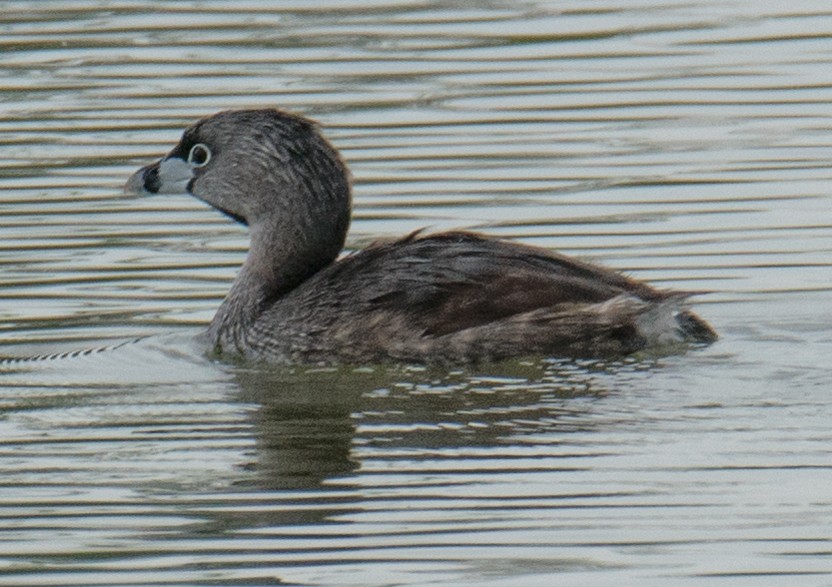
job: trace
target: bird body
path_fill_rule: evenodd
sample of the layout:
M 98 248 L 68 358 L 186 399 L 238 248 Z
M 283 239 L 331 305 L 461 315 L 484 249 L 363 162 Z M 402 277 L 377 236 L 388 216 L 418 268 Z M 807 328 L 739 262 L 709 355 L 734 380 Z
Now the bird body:
M 189 193 L 251 228 L 252 240 L 248 257 L 206 333 L 214 352 L 273 363 L 371 363 L 393 361 L 452 364 L 495 360 L 524 355 L 583 357 L 621 356 L 656 345 L 684 342 L 712 342 L 717 336 L 710 326 L 684 307 L 686 293 L 659 290 L 616 272 L 543 249 L 466 232 L 414 233 L 398 240 L 381 242 L 337 260 L 349 225 L 351 190 L 349 173 L 339 155 L 308 119 L 276 110 L 223 111 L 188 128 L 177 146 L 163 159 L 136 172 L 128 183 L 128 191 L 152 193 Z

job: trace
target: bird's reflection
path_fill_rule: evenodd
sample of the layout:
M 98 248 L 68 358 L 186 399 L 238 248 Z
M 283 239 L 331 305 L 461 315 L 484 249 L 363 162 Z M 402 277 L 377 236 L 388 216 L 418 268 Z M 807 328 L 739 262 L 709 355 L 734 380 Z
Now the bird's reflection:
M 553 432 L 564 434 L 593 427 L 593 404 L 614 391 L 609 383 L 621 381 L 620 373 L 628 371 L 638 373 L 650 368 L 648 363 L 639 362 L 582 364 L 538 361 L 505 363 L 486 369 L 434 372 L 429 369 L 398 367 L 315 369 L 241 369 L 235 374 L 241 390 L 241 400 L 258 406 L 252 417 L 256 436 L 256 453 L 250 465 L 260 488 L 279 490 L 315 489 L 330 481 L 354 475 L 372 455 L 390 458 L 399 451 L 418 452 L 470 447 L 504 446 L 507 438 L 523 434 Z

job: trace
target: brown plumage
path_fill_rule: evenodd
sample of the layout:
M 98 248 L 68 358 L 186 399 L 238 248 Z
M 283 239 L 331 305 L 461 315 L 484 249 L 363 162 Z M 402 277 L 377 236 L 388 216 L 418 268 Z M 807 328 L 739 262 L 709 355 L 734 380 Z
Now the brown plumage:
M 415 233 L 396 241 L 379 243 L 336 261 L 345 239 L 350 213 L 350 177 L 339 155 L 309 120 L 273 109 L 223 112 L 202 120 L 186 130 L 179 144 L 163 159 L 136 172 L 127 184 L 128 192 L 190 193 L 252 229 L 252 243 L 245 264 L 207 331 L 215 352 L 277 363 L 308 363 L 404 361 L 454 363 L 493 360 L 529 354 L 560 356 L 620 356 L 651 346 L 677 342 L 712 342 L 717 335 L 705 322 L 681 306 L 686 294 L 659 290 L 613 271 L 541 249 L 465 232 Z

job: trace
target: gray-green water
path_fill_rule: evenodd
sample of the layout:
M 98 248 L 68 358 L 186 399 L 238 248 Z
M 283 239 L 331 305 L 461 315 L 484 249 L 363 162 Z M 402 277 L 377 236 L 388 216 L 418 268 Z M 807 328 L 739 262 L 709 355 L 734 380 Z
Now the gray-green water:
M 0 17 L 0 356 L 51 354 L 145 338 L 110 351 L 8 366 L 0 374 L 0 585 L 632 585 L 832 585 L 832 266 L 832 7 L 824 0 L 442 1 L 218 2 L 76 1 L 3 2 Z M 678 356 L 607 363 L 558 361 L 522 362 L 451 372 L 412 368 L 273 371 L 209 362 L 188 341 L 213 315 L 246 251 L 246 232 L 193 200 L 173 198 L 124 199 L 119 188 L 132 170 L 165 152 L 191 121 L 222 108 L 278 105 L 316 117 L 353 166 L 356 210 L 349 247 L 427 226 L 472 228 L 596 260 L 669 288 L 713 290 L 696 307 L 723 335 L 717 345 Z

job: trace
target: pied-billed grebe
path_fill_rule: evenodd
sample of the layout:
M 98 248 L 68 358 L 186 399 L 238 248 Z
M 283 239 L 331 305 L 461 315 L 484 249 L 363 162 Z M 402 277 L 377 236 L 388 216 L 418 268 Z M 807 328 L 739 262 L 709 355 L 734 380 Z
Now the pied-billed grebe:
M 604 357 L 624 355 L 650 346 L 678 342 L 712 342 L 717 336 L 708 324 L 682 306 L 686 294 L 659 290 L 609 270 L 537 248 L 465 232 L 415 233 L 393 242 L 382 242 L 336 261 L 344 243 L 351 214 L 350 174 L 336 150 L 307 118 L 273 109 L 224 111 L 194 123 L 166 157 L 137 171 L 126 184 L 128 193 L 190 194 L 251 228 L 250 251 L 229 293 L 210 324 L 207 335 L 215 352 L 275 363 L 366 363 L 388 361 L 460 363 L 494 360 L 523 355 Z

